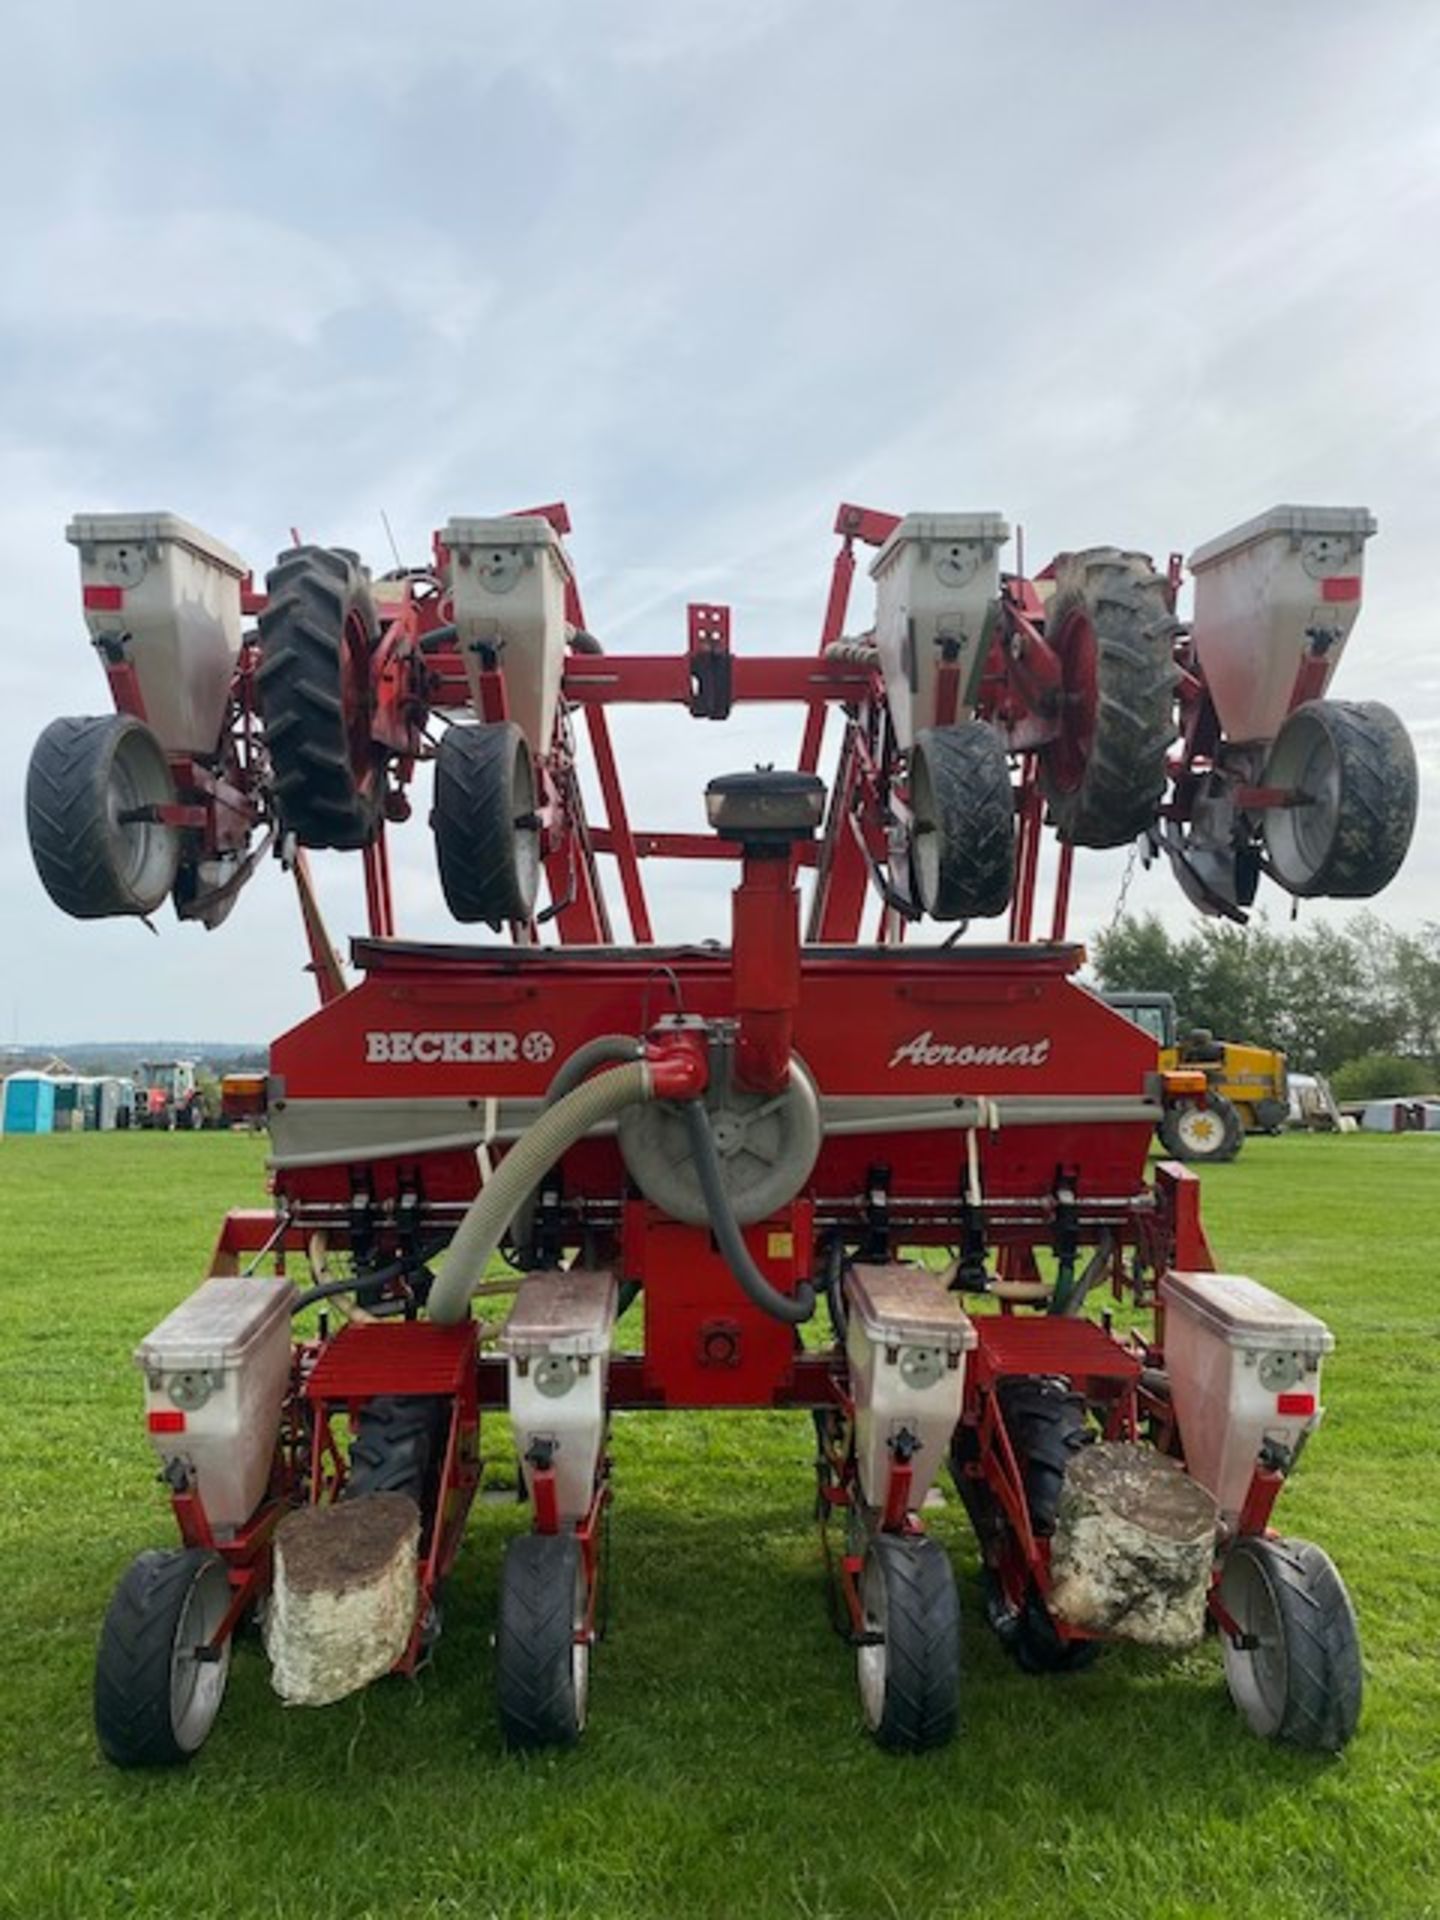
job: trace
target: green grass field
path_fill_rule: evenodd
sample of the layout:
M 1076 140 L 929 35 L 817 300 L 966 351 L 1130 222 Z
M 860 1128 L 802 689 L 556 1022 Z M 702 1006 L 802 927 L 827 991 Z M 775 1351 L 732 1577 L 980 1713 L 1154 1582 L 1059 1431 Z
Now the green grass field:
M 803 1415 L 631 1415 L 618 1420 L 613 1611 L 594 1674 L 591 1727 L 577 1752 L 522 1761 L 503 1753 L 495 1729 L 489 1670 L 499 1554 L 525 1516 L 511 1501 L 476 1506 L 434 1667 L 318 1713 L 280 1709 L 254 1647 L 238 1651 L 226 1708 L 208 1746 L 188 1771 L 151 1777 L 116 1774 L 96 1756 L 88 1715 L 92 1652 L 110 1589 L 133 1552 L 171 1537 L 140 1425 L 131 1346 L 198 1276 L 224 1207 L 262 1199 L 262 1143 L 244 1137 L 94 1136 L 0 1144 L 0 1462 L 0 1913 L 22 1916 L 345 1916 L 905 1916 L 1374 1916 L 1402 1920 L 1440 1914 L 1440 1306 L 1431 1244 L 1440 1215 L 1440 1141 L 1399 1137 L 1252 1141 L 1238 1163 L 1206 1174 L 1205 1217 L 1222 1265 L 1252 1273 L 1326 1317 L 1340 1343 L 1325 1377 L 1329 1416 L 1278 1512 L 1281 1525 L 1328 1546 L 1352 1587 L 1365 1640 L 1367 1701 L 1356 1742 L 1336 1761 L 1261 1746 L 1229 1709 L 1214 1643 L 1176 1662 L 1117 1648 L 1088 1674 L 1037 1680 L 1012 1669 L 979 1620 L 975 1556 L 953 1497 L 935 1524 L 955 1552 L 967 1616 L 965 1723 L 953 1748 L 918 1760 L 885 1757 L 860 1735 L 850 1656 L 829 1630 L 811 1514 L 810 1434 Z

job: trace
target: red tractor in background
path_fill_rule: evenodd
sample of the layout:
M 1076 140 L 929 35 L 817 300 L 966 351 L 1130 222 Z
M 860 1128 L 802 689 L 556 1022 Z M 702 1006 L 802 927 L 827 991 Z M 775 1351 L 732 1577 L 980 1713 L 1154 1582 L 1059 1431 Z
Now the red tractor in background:
M 171 516 L 88 516 L 73 522 L 87 620 L 118 711 L 48 728 L 30 767 L 30 839 L 45 887 L 72 915 L 151 914 L 170 895 L 182 920 L 223 921 L 268 841 L 295 874 L 321 1007 L 271 1048 L 272 1210 L 227 1216 L 207 1280 L 140 1347 L 148 1420 L 184 1545 L 131 1567 L 106 1618 L 95 1679 L 100 1745 L 122 1766 L 186 1759 L 217 1715 L 235 1626 L 260 1608 L 278 1690 L 314 1702 L 429 1657 L 479 1469 L 483 1412 L 508 1408 L 534 1523 L 503 1563 L 496 1675 L 502 1729 L 515 1747 L 571 1742 L 584 1724 L 609 1510 L 608 1414 L 619 1407 L 791 1407 L 814 1422 L 817 1511 L 866 1727 L 886 1746 L 923 1749 L 950 1738 L 959 1713 L 958 1592 L 949 1560 L 922 1526 L 926 1492 L 947 1469 L 977 1531 L 987 1619 L 1028 1671 L 1086 1666 L 1108 1639 L 1181 1647 L 1216 1625 L 1232 1697 L 1256 1733 L 1334 1749 L 1350 1738 L 1360 1706 L 1359 1638 L 1343 1583 L 1321 1549 L 1274 1534 L 1272 1505 L 1317 1421 L 1325 1326 L 1263 1285 L 1215 1270 L 1191 1173 L 1145 1161 L 1164 1093 L 1153 1043 L 1073 979 L 1083 954 L 1064 939 L 1074 849 L 1142 842 L 1203 910 L 1243 918 L 1264 873 L 1294 895 L 1370 896 L 1394 877 L 1414 828 L 1415 755 L 1390 710 L 1327 697 L 1359 605 L 1368 513 L 1281 507 L 1197 551 L 1194 618 L 1177 617 L 1181 568 L 1115 547 L 1063 554 L 1034 576 L 1000 567 L 1010 528 L 996 513 L 887 515 L 846 506 L 816 653 L 751 655 L 733 646 L 728 608 L 692 605 L 682 652 L 609 654 L 587 628 L 559 508 L 446 523 L 426 564 L 373 578 L 351 551 L 295 546 L 258 588 L 230 550 Z M 666 703 L 711 723 L 756 700 L 804 708 L 798 763 L 710 780 L 705 834 L 631 828 L 606 719 L 611 705 Z M 386 842 L 427 759 L 438 874 L 453 918 L 501 937 L 447 946 L 403 941 L 394 928 Z M 738 866 L 728 947 L 656 945 L 641 871 L 656 856 Z M 348 987 L 310 886 L 306 848 L 353 849 L 364 864 L 369 925 Z M 404 1605 L 356 1531 L 392 1512 Z M 857 547 L 873 547 L 874 620 L 847 631 Z M 299 1578 L 305 1525 L 329 1531 L 331 1581 Z M 1057 837 L 1047 938 L 1034 937 L 1045 829 Z M 631 939 L 619 944 L 600 873 L 615 861 Z M 606 815 L 588 820 L 577 771 L 585 742 Z M 829 792 L 818 774 L 830 709 L 843 726 Z M 963 922 L 1006 919 L 1003 943 L 962 943 Z M 632 1306 L 644 1324 L 638 1348 L 615 1329 Z
M 206 1124 L 205 1104 L 196 1076 L 196 1062 L 188 1060 L 140 1061 L 133 1074 L 134 1094 L 133 1125 L 141 1129 L 162 1130 L 201 1130 Z

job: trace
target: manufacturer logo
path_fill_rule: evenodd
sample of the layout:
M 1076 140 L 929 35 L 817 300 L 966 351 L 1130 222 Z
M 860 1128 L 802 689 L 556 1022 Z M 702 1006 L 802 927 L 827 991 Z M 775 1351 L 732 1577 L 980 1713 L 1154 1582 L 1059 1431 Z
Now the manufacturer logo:
M 897 1047 L 888 1064 L 891 1069 L 904 1065 L 927 1068 L 1036 1067 L 1043 1065 L 1049 1057 L 1051 1042 L 1048 1036 L 1031 1042 L 988 1044 L 954 1044 L 937 1041 L 932 1031 L 927 1029 Z
M 522 1035 L 504 1031 L 395 1031 L 367 1031 L 365 1059 L 369 1064 L 504 1064 L 522 1059 L 536 1064 L 550 1060 L 556 1050 L 553 1035 L 543 1030 L 532 1030 Z

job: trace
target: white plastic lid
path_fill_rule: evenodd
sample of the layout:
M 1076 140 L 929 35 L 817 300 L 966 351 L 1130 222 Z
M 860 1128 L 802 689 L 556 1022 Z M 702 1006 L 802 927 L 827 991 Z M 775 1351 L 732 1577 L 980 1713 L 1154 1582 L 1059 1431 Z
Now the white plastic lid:
M 451 553 L 492 547 L 499 550 L 531 547 L 548 549 L 569 578 L 572 572 L 568 556 L 561 540 L 550 521 L 537 514 L 505 517 L 452 517 L 441 532 L 442 543 Z
M 573 1270 L 536 1272 L 524 1278 L 497 1342 L 501 1351 L 518 1358 L 541 1354 L 598 1355 L 609 1350 L 617 1302 L 616 1282 L 611 1271 Z
M 131 544 L 147 546 L 170 544 L 180 545 L 239 579 L 251 572 L 246 562 L 228 546 L 176 515 L 162 512 L 77 514 L 66 528 L 66 540 L 81 549 L 99 545 Z
M 1362 542 L 1378 531 L 1375 518 L 1366 508 L 1332 508 L 1297 505 L 1279 505 L 1199 546 L 1190 556 L 1186 564 L 1193 573 L 1231 557 L 1244 548 L 1276 534 L 1296 542 L 1317 535 L 1339 535 Z
M 1322 1320 L 1246 1276 L 1204 1272 L 1169 1272 L 1161 1279 L 1160 1297 L 1165 1306 L 1196 1318 L 1230 1346 L 1244 1350 L 1265 1351 L 1281 1348 L 1315 1357 L 1334 1350 L 1334 1336 Z
M 942 1346 L 951 1352 L 968 1352 L 977 1345 L 977 1332 L 956 1295 L 948 1291 L 941 1277 L 922 1268 L 903 1264 L 861 1265 L 850 1270 L 846 1289 L 851 1308 L 869 1338 L 876 1344 Z
M 221 1371 L 236 1366 L 252 1346 L 279 1318 L 288 1322 L 296 1290 L 290 1279 L 281 1276 L 216 1276 L 205 1281 L 142 1341 L 134 1354 L 135 1363 L 148 1372 L 203 1370 Z
M 948 542 L 984 542 L 1002 545 L 1010 538 L 1010 528 L 1003 516 L 994 511 L 950 514 L 922 513 L 907 514 L 883 544 L 869 568 L 872 579 L 882 573 L 902 546 L 909 542 L 943 543 Z

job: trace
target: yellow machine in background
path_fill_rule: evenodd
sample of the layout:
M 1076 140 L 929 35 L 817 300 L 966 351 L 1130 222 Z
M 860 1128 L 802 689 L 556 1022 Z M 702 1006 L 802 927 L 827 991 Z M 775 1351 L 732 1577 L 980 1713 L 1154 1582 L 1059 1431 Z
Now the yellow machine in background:
M 1279 1050 L 1217 1039 L 1203 1028 L 1179 1036 L 1174 997 L 1166 992 L 1106 992 L 1105 1001 L 1157 1040 L 1165 1109 L 1158 1132 L 1165 1147 L 1180 1159 L 1220 1161 L 1235 1157 L 1247 1132 L 1279 1133 L 1289 1117 L 1286 1058 Z

